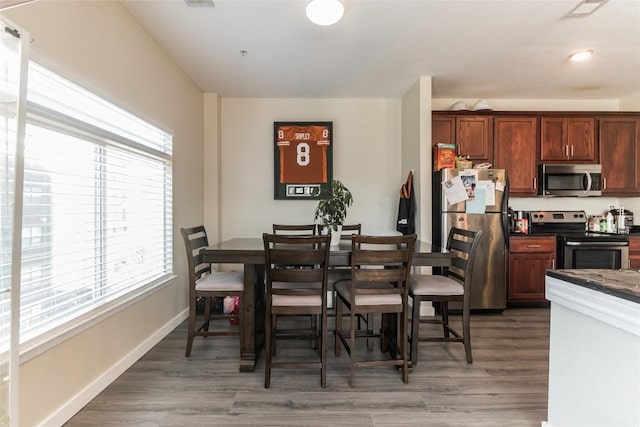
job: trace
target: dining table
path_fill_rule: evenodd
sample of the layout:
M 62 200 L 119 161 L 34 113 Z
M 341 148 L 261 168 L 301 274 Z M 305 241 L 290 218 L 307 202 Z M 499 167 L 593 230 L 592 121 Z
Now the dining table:
M 201 249 L 204 262 L 218 264 L 239 264 L 243 265 L 244 289 L 244 296 L 245 300 L 241 307 L 239 327 L 243 328 L 241 336 L 240 349 L 240 371 L 250 372 L 255 370 L 257 360 L 264 343 L 265 277 L 265 259 L 264 246 L 262 238 L 231 238 Z M 412 265 L 416 266 L 446 267 L 451 265 L 454 254 L 436 245 L 417 240 Z M 351 242 L 346 240 L 330 248 L 330 266 L 350 266 Z

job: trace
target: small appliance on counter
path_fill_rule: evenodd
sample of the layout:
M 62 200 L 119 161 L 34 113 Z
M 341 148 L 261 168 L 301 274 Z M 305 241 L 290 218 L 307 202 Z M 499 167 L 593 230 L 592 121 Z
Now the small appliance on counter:
M 629 233 L 630 230 L 634 223 L 633 212 L 623 208 L 615 208 L 608 211 L 612 216 L 615 224 L 616 224 L 617 232 L 620 233 Z

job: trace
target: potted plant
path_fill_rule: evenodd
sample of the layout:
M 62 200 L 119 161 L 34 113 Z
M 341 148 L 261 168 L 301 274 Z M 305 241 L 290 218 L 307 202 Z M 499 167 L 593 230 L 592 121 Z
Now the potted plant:
M 351 193 L 340 180 L 331 180 L 331 191 L 326 191 L 322 194 L 315 211 L 315 220 L 319 220 L 322 225 L 328 228 L 332 236 L 331 241 L 331 245 L 338 245 L 340 239 L 341 229 L 347 214 L 347 209 L 353 202 L 353 198 Z

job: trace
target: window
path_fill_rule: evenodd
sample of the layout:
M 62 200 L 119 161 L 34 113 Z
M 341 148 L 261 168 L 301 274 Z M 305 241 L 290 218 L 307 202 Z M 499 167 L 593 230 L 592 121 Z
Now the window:
M 27 94 L 27 117 L 25 151 L 20 328 L 20 341 L 25 342 L 69 322 L 98 307 L 167 279 L 172 273 L 172 136 L 161 130 L 30 61 Z

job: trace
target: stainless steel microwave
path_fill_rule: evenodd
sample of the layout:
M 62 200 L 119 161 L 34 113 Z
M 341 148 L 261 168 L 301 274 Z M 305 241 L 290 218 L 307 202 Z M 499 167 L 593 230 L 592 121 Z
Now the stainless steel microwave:
M 602 186 L 602 169 L 600 164 L 540 164 L 538 171 L 538 195 L 545 196 L 583 197 L 596 196 L 601 196 Z

